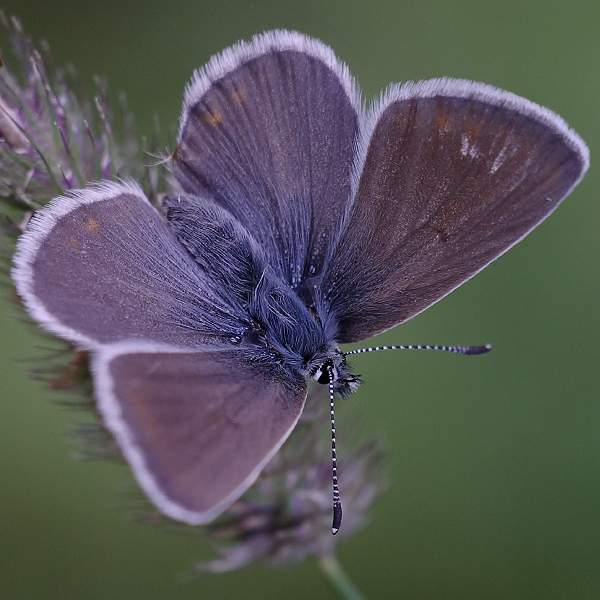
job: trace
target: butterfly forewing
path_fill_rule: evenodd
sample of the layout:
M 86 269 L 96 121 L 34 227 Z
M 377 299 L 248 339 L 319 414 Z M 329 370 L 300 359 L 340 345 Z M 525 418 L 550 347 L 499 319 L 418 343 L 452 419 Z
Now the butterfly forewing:
M 156 505 L 173 518 L 191 523 L 202 523 L 211 520 L 245 491 L 288 436 L 300 416 L 306 396 L 306 384 L 302 378 L 282 378 L 247 363 L 236 352 L 211 350 L 189 353 L 143 344 L 138 347 L 129 343 L 104 348 L 95 361 L 96 389 L 100 409 L 108 426 L 115 435 L 139 482 Z
M 284 280 L 294 286 L 304 277 L 318 275 L 321 271 L 330 240 L 338 229 L 350 192 L 350 176 L 358 118 L 359 101 L 349 74 L 329 49 L 318 42 L 290 32 L 274 32 L 257 38 L 250 44 L 240 44 L 212 61 L 196 78 L 187 92 L 182 119 L 179 143 L 173 157 L 173 171 L 186 192 L 197 196 L 208 195 L 232 213 L 264 247 L 272 266 Z
M 322 291 L 328 307 L 338 320 L 338 341 L 347 342 L 362 340 L 413 317 L 465 281 L 513 245 L 550 214 L 578 182 L 587 168 L 587 148 L 558 116 L 518 97 L 477 83 L 442 80 L 391 90 L 371 118 L 375 122 L 362 164 L 357 192 L 338 245 L 326 270 Z

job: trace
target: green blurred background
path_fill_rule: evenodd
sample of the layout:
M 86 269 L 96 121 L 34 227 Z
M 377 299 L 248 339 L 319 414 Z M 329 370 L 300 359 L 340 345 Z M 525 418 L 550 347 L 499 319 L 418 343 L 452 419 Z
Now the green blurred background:
M 447 75 L 491 83 L 558 111 L 589 145 L 592 159 L 591 172 L 554 216 L 509 253 L 450 296 L 409 323 L 379 338 L 377 343 L 494 343 L 494 352 L 478 358 L 431 353 L 390 353 L 357 357 L 354 362 L 367 383 L 350 402 L 365 408 L 365 429 L 380 433 L 387 446 L 390 487 L 372 514 L 371 523 L 339 546 L 339 559 L 368 598 L 445 599 L 600 598 L 600 473 L 599 274 L 600 175 L 595 163 L 600 155 L 600 6 L 598 0 L 503 2 L 493 0 L 404 2 L 296 0 L 292 2 L 126 1 L 4 0 L 5 13 L 19 15 L 30 35 L 48 40 L 59 63 L 73 62 L 86 83 L 96 74 L 107 76 L 111 91 L 126 90 L 140 133 L 149 133 L 154 113 L 164 124 L 177 124 L 184 86 L 194 70 L 227 45 L 270 28 L 293 28 L 324 40 L 347 63 L 369 99 L 390 82 Z M 311 561 L 278 570 L 259 565 L 238 572 L 182 583 L 181 577 L 198 559 L 211 557 L 211 548 L 201 539 L 136 524 L 118 506 L 130 483 L 126 470 L 115 465 L 75 461 L 65 433 L 81 418 L 50 403 L 51 394 L 26 378 L 18 361 L 37 355 L 40 342 L 29 329 L 14 321 L 6 289 L 2 295 L 0 330 L 0 597 L 9 599 L 292 598 L 335 598 Z M 343 462 L 344 430 L 338 432 Z

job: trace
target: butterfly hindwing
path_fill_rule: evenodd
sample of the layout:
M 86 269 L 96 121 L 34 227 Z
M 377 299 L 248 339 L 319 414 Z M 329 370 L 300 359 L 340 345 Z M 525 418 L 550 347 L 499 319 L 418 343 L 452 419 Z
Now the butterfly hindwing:
M 228 302 L 219 288 L 201 270 L 177 240 L 158 211 L 149 203 L 138 186 L 106 183 L 56 200 L 36 215 L 19 241 L 13 273 L 19 293 L 33 316 L 53 332 L 70 341 L 91 349 L 99 344 L 135 337 L 184 346 L 195 346 L 204 335 L 236 333 L 245 314 Z
M 302 278 L 320 274 L 330 241 L 338 229 L 350 192 L 350 174 L 360 107 L 358 93 L 347 70 L 326 46 L 315 40 L 290 32 L 270 32 L 246 44 L 240 43 L 212 60 L 209 65 L 197 73 L 186 93 L 178 146 L 173 156 L 173 172 L 187 194 L 211 197 L 240 221 L 263 245 L 272 266 L 283 280 L 295 287 Z

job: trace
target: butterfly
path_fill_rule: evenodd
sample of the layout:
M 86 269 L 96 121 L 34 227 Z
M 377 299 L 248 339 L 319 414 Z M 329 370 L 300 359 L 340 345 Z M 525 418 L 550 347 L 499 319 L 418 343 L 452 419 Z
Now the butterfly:
M 550 110 L 491 86 L 462 80 L 440 79 L 390 86 L 366 111 L 349 69 L 321 42 L 294 32 L 272 31 L 232 46 L 196 72 L 186 90 L 176 149 L 170 162 L 176 185 L 157 208 L 149 202 L 137 183 L 104 181 L 57 198 L 35 214 L 18 242 L 12 275 L 27 310 L 45 329 L 90 352 L 96 405 L 147 496 L 165 515 L 190 524 L 209 523 L 245 492 L 288 437 L 301 416 L 310 378 L 330 386 L 331 394 L 349 395 L 360 383 L 338 345 L 364 340 L 410 319 L 448 294 L 514 245 L 554 211 L 586 173 L 590 153 L 581 138 Z

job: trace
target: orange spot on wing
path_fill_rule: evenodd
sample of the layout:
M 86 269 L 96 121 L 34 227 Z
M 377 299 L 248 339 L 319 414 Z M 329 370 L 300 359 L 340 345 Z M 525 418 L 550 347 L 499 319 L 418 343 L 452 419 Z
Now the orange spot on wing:
M 470 118 L 466 118 L 464 124 L 463 129 L 469 136 L 472 140 L 477 140 L 482 137 L 483 133 L 481 123 Z
M 473 141 L 478 140 L 485 132 L 482 128 L 481 122 L 470 115 L 467 115 L 458 121 L 456 116 L 446 110 L 446 107 L 437 107 L 433 120 L 435 128 L 441 133 L 445 134 L 458 129 L 469 137 Z
M 236 90 L 232 91 L 231 96 L 231 100 L 235 103 L 239 105 L 243 104 L 246 100 L 247 96 L 246 95 L 246 90 L 243 88 L 238 89 L 240 90 Z
M 201 117 L 204 123 L 208 125 L 213 127 L 221 123 L 222 123 L 222 114 L 217 110 L 212 111 L 206 110 Z
M 452 118 L 445 112 L 436 112 L 434 119 L 435 128 L 442 133 L 446 133 L 452 130 Z
M 140 392 L 137 392 L 132 395 L 131 399 L 134 406 L 137 418 L 144 429 L 146 433 L 150 434 L 152 436 L 156 435 L 157 431 L 157 424 L 150 414 L 147 408 L 147 400 L 144 394 Z
M 86 229 L 91 233 L 95 233 L 95 234 L 99 233 L 100 229 L 100 224 L 98 220 L 94 218 L 91 217 L 87 220 L 86 225 Z

